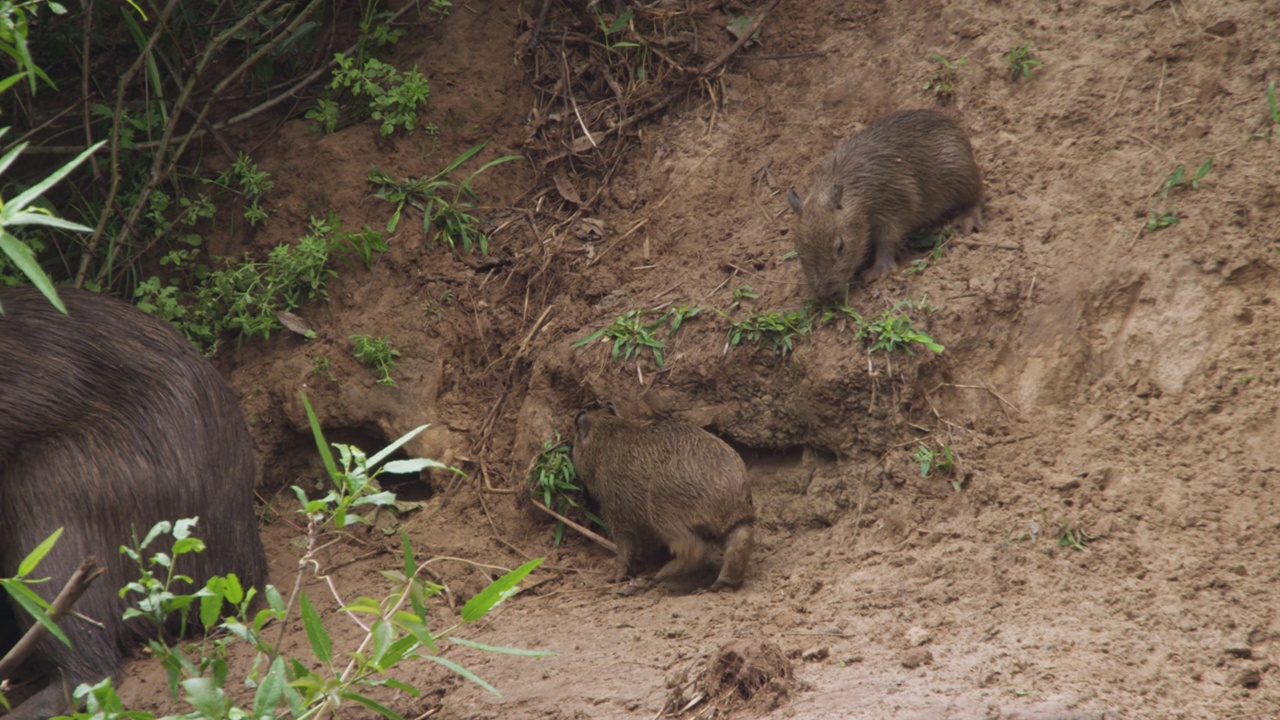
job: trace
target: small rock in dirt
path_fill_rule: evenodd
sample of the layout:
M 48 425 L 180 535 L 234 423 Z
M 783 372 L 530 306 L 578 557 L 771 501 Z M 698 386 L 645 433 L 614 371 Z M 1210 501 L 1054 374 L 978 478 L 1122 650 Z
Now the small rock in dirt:
M 1248 689 L 1255 689 L 1259 687 L 1262 679 L 1262 670 L 1255 668 L 1240 672 L 1236 680 L 1236 684 Z
M 1238 29 L 1237 23 L 1234 20 L 1226 19 L 1217 22 L 1205 28 L 1204 32 L 1209 35 L 1221 38 L 1227 38 L 1235 35 Z
M 927 643 L 931 640 L 931 634 L 926 630 L 917 626 L 913 626 L 907 630 L 905 636 L 909 646 L 914 648 L 921 646 Z
M 815 662 L 825 660 L 829 655 L 829 649 L 824 646 L 822 647 L 817 647 L 806 650 L 801 654 L 801 658 L 806 661 Z
M 1226 654 L 1243 659 L 1251 659 L 1253 656 L 1252 649 L 1248 647 L 1240 646 L 1238 647 L 1230 647 L 1225 649 Z
M 932 654 L 927 648 L 916 647 L 905 652 L 902 657 L 901 663 L 904 668 L 910 669 L 914 669 L 924 665 L 932 664 L 933 658 Z

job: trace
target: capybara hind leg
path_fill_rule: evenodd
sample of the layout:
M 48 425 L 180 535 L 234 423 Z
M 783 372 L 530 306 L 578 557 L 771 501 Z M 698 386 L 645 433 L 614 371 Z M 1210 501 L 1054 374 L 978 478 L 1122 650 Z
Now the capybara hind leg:
M 701 538 L 691 533 L 686 533 L 669 540 L 667 544 L 673 556 L 671 560 L 654 575 L 655 579 L 660 581 L 675 576 L 688 574 L 696 571 L 705 565 L 708 547 Z
M 710 588 L 713 592 L 728 588 L 736 588 L 740 586 L 744 579 L 748 562 L 753 546 L 753 533 L 751 525 L 739 525 L 725 537 L 723 563 L 717 579 Z

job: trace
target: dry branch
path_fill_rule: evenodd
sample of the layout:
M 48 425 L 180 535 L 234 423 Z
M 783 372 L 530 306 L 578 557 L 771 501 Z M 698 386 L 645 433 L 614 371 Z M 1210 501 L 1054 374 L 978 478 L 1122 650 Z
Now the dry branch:
M 98 577 L 104 573 L 104 568 L 98 564 L 96 557 L 89 556 L 81 564 L 68 580 L 51 605 L 47 613 L 48 618 L 56 623 L 69 612 L 74 604 Z M 37 622 L 32 625 L 19 641 L 0 661 L 0 678 L 9 678 L 49 632 L 43 625 Z

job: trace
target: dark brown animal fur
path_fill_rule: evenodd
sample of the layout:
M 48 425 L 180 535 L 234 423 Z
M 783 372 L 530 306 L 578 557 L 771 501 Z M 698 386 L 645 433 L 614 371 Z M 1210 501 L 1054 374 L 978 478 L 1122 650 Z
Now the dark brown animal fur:
M 177 568 L 201 586 L 213 575 L 235 572 L 245 587 L 263 585 L 267 569 L 254 509 L 255 466 L 249 432 L 233 393 L 207 360 L 168 325 L 120 301 L 68 288 L 59 292 L 70 314 L 63 316 L 38 291 L 24 288 L 0 290 L 0 523 L 0 576 L 14 575 L 23 556 L 60 526 L 65 532 L 35 573 L 53 580 L 32 588 L 50 600 L 84 558 L 93 554 L 107 570 L 78 602 L 75 610 L 104 624 L 104 629 L 71 617 L 60 623 L 74 646 L 47 637 L 32 656 L 33 668 L 50 676 L 50 685 L 14 710 L 9 718 L 43 718 L 66 710 L 67 694 L 76 684 L 118 675 L 125 652 L 140 641 L 145 626 L 120 620 L 126 605 L 117 591 L 136 576 L 136 569 L 117 549 L 146 533 L 157 521 L 199 517 L 195 533 L 207 543 L 205 552 L 183 556 Z M 32 619 L 15 607 L 0 619 L 0 630 L 12 635 L 26 629 Z
M 793 229 L 796 251 L 811 292 L 821 300 L 842 300 L 851 280 L 873 250 L 874 258 L 863 279 L 866 283 L 897 270 L 895 255 L 908 232 L 929 227 L 960 211 L 957 226 L 962 233 L 974 232 L 981 228 L 983 183 L 965 132 L 944 114 L 930 110 L 908 110 L 884 116 L 842 144 L 812 172 L 807 195 L 803 202 L 792 190 L 787 197 L 797 215 Z
M 573 460 L 578 474 L 590 494 L 598 501 L 618 548 L 617 581 L 635 574 L 637 561 L 665 544 L 673 557 L 654 577 L 658 580 L 694 572 L 706 566 L 709 540 L 724 543 L 724 558 L 718 576 L 710 589 L 736 588 L 742 584 L 752 547 L 752 527 L 755 515 L 744 463 L 738 453 L 720 439 L 697 427 L 673 421 L 646 424 L 625 420 L 606 410 L 584 411 L 577 416 Z

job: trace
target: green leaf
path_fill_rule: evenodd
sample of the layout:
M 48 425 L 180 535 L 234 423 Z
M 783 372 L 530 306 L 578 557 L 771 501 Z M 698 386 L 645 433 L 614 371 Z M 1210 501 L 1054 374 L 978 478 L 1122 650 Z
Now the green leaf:
M 307 414 L 309 423 L 322 460 L 328 474 L 335 483 L 341 479 L 332 453 L 324 437 L 317 417 L 314 412 L 304 391 L 300 390 L 299 394 Z
M 93 153 L 106 144 L 105 140 L 97 143 L 85 150 L 74 159 L 57 170 L 40 182 L 20 194 L 6 203 L 0 214 L 0 219 L 6 220 L 11 213 L 17 213 L 70 173 Z
M 42 559 L 48 554 L 63 532 L 63 528 L 58 528 L 26 556 L 21 562 L 18 569 L 17 578 L 25 577 L 31 573 Z
M 184 679 L 182 685 L 187 694 L 187 700 L 206 718 L 221 718 L 225 716 L 227 701 L 225 694 L 211 679 L 203 677 Z
M 609 328 L 603 328 L 575 342 L 571 346 L 572 348 L 576 348 L 584 346 L 602 337 Z
M 451 670 L 466 679 L 471 681 L 500 698 L 502 697 L 501 693 L 491 685 L 464 667 L 448 659 L 435 655 L 427 655 L 423 658 L 437 663 Z
M 429 427 L 429 424 L 423 424 L 403 435 L 399 438 L 368 459 L 367 463 L 368 467 L 375 467 L 391 454 Z
M 272 718 L 286 688 L 285 665 L 283 658 L 277 656 L 273 661 L 267 674 L 259 686 L 255 694 L 253 706 L 253 718 Z
M 369 698 L 354 692 L 347 691 L 338 694 L 341 698 L 355 702 L 375 712 L 384 717 L 394 720 L 404 720 L 401 716 L 385 706 Z
M 526 563 L 500 577 L 467 602 L 461 612 L 461 616 L 464 623 L 474 622 L 484 616 L 493 608 L 517 592 L 516 584 L 542 563 L 544 558 L 537 558 Z
M 0 248 L 10 260 L 32 283 L 61 313 L 66 314 L 67 310 L 65 305 L 58 296 L 55 288 L 51 280 L 38 264 L 30 248 L 16 237 L 0 228 Z
M 20 605 L 22 609 L 39 622 L 48 631 L 67 647 L 71 647 L 70 641 L 57 625 L 45 614 L 50 604 L 24 584 L 10 579 L 0 579 L 0 584 L 8 593 L 12 599 Z
M 557 653 L 550 651 L 532 650 L 489 645 L 462 638 L 449 636 L 447 639 L 454 643 L 486 651 L 511 655 L 534 657 L 539 657 L 556 656 Z
M 300 609 L 305 631 L 316 658 L 327 665 L 331 663 L 331 642 L 327 631 L 314 607 L 303 590 L 300 594 Z
M 462 475 L 462 471 L 435 460 L 424 458 L 416 458 L 414 459 L 393 461 L 386 463 L 383 467 L 384 472 L 396 474 L 413 474 L 429 468 L 449 470 Z

